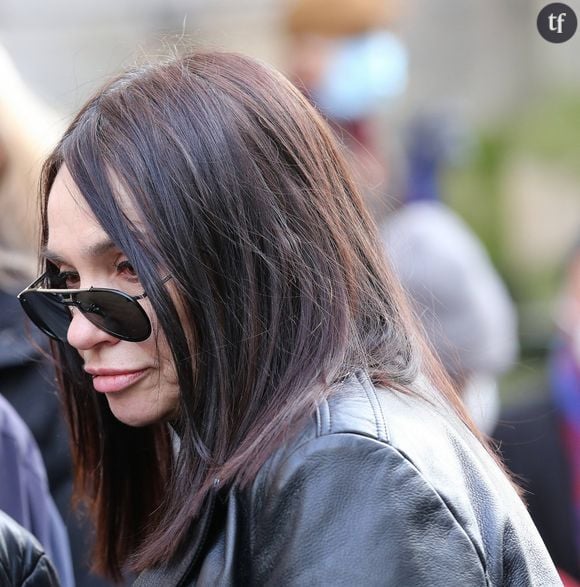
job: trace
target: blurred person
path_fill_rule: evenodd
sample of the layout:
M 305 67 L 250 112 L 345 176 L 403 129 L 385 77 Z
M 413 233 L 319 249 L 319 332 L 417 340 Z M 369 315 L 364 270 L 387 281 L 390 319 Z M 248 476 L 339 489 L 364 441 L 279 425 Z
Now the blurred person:
M 434 585 L 559 585 L 557 574 L 520 499 L 489 448 L 468 421 L 459 402 L 419 334 L 397 283 L 383 259 L 377 233 L 328 126 L 298 90 L 277 72 L 249 58 L 230 53 L 198 52 L 129 70 L 106 85 L 85 104 L 44 166 L 42 196 L 42 275 L 18 296 L 32 321 L 50 337 L 74 442 L 78 498 L 88 500 L 97 528 L 95 559 L 101 570 L 116 578 L 129 568 L 142 573 L 135 585 Z
M 562 291 L 557 310 L 557 327 L 548 361 L 548 375 L 541 390 L 530 390 L 530 399 L 503 412 L 494 435 L 507 465 L 522 483 L 530 513 L 557 567 L 580 583 L 580 239 L 568 260 Z
M 419 317 L 427 337 L 459 393 L 471 417 L 481 431 L 488 435 L 494 430 L 501 409 L 497 379 L 514 365 L 519 351 L 516 310 L 508 292 L 479 238 L 467 224 L 441 200 L 439 171 L 452 160 L 461 134 L 449 129 L 458 128 L 440 116 L 420 116 L 410 125 L 407 138 L 408 180 L 405 205 L 382 224 L 381 231 L 385 249 Z
M 406 48 L 399 38 L 390 28 L 400 12 L 398 4 L 391 0 L 287 0 L 283 27 L 288 35 L 288 71 L 291 79 L 323 114 L 347 150 L 358 182 L 373 216 L 378 219 L 384 216 L 388 203 L 384 196 L 395 181 L 396 170 L 390 169 L 378 144 L 386 142 L 378 134 L 381 126 L 378 122 L 377 113 L 402 93 L 406 87 L 408 63 Z
M 470 154 L 473 147 L 472 140 L 460 118 L 449 109 L 439 109 L 431 112 L 418 113 L 413 116 L 404 132 L 405 154 L 407 161 L 405 168 L 406 172 L 405 193 L 404 203 L 412 203 L 418 201 L 444 201 L 444 196 L 441 192 L 441 174 L 450 167 L 460 165 Z
M 25 316 L 14 297 L 30 279 L 37 267 L 38 226 L 39 214 L 34 195 L 37 191 L 42 162 L 62 131 L 62 125 L 54 112 L 44 106 L 27 88 L 4 49 L 0 46 L 0 173 L 0 392 L 12 405 L 30 429 L 40 449 L 47 473 L 50 491 L 66 525 L 69 534 L 76 579 L 78 587 L 97 587 L 109 584 L 89 573 L 87 557 L 91 541 L 83 522 L 75 517 L 71 511 L 72 479 L 72 466 L 67 429 L 56 390 L 54 369 L 45 356 L 47 349 L 44 338 L 26 328 Z
M 36 268 L 35 252 L 38 240 L 37 224 L 38 212 L 33 195 L 37 190 L 41 162 L 46 154 L 55 143 L 62 129 L 56 115 L 36 98 L 25 85 L 4 47 L 0 44 L 0 78 L 2 82 L 0 89 L 0 205 L 2 209 L 0 216 L 0 259 L 2 266 L 0 275 L 3 288 L 12 289 L 19 286 L 22 273 L 34 272 Z
M 37 540 L 24 528 L 15 522 L 11 517 L 0 511 L 0 584 L 4 587 L 62 587 L 53 567 Z
M 385 249 L 421 321 L 428 339 L 461 396 L 471 417 L 482 432 L 489 435 L 494 430 L 499 413 L 500 405 L 497 379 L 513 365 L 518 356 L 517 322 L 516 311 L 505 286 L 480 241 L 470 228 L 451 210 L 440 201 L 414 201 L 403 207 L 386 222 L 382 229 Z
M 0 470 L 3 478 L 0 484 L 0 509 L 33 534 L 42 545 L 58 572 L 63 587 L 75 587 L 68 537 L 66 529 L 49 491 L 44 465 L 38 448 L 28 428 L 6 400 L 0 395 Z

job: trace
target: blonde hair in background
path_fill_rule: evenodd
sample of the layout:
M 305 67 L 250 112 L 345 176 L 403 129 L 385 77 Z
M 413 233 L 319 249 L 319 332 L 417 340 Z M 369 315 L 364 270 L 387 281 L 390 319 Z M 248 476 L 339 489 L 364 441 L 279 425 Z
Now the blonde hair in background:
M 63 126 L 57 115 L 42 103 L 26 86 L 5 49 L 0 44 L 0 78 L 2 82 L 0 89 L 0 289 L 13 292 L 34 275 L 37 267 L 36 257 L 39 215 L 37 196 L 40 170 L 44 159 L 60 137 Z

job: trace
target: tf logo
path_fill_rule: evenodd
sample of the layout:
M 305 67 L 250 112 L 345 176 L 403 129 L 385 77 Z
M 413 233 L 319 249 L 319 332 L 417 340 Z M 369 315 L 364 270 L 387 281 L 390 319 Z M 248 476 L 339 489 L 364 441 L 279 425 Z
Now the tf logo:
M 562 43 L 568 41 L 575 34 L 577 27 L 577 18 L 574 10 L 567 5 L 562 3 L 551 3 L 543 8 L 539 13 L 537 19 L 537 27 L 539 32 L 544 39 L 552 43 Z

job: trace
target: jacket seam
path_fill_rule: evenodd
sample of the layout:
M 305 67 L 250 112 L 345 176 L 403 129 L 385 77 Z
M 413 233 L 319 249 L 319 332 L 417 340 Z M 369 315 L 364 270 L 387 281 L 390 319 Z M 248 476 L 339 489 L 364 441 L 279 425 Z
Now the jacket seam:
M 322 427 L 322 423 L 321 422 L 322 416 L 320 411 L 320 407 L 318 404 L 316 407 L 316 437 L 320 437 L 322 433 L 321 431 Z
M 384 435 L 385 439 L 389 440 L 389 435 L 386 420 L 381 403 L 378 398 L 376 390 L 373 385 L 368 385 L 371 392 L 378 406 L 379 411 L 381 416 L 381 419 L 383 426 Z
M 383 442 L 384 445 L 389 447 L 393 450 L 413 469 L 415 473 L 421 480 L 439 500 L 443 507 L 466 538 L 474 551 L 479 561 L 487 584 L 489 585 L 490 581 L 484 552 L 479 547 L 468 533 L 456 515 L 453 509 L 444 497 L 423 474 L 419 468 L 414 463 L 405 453 L 391 444 Z
M 332 410 L 328 402 L 325 403 L 327 403 L 328 411 L 329 425 L 328 430 L 328 434 L 332 434 Z
M 381 438 L 379 427 L 378 419 L 375 407 L 373 402 L 370 397 L 369 393 L 363 380 L 363 379 L 357 371 L 356 376 L 365 392 L 368 401 L 371 407 L 374 416 L 377 438 Z
M 372 406 L 377 406 L 380 414 L 380 422 L 383 424 L 382 437 L 389 441 L 389 433 L 387 427 L 387 420 L 383 411 L 383 407 L 378 397 L 376 389 L 367 373 L 363 373 L 359 379 L 366 393 Z M 381 430 L 378 431 L 378 436 L 381 437 Z M 378 427 L 379 418 L 377 418 L 377 431 Z M 375 407 L 373 411 L 376 417 Z
M 373 413 L 378 439 L 384 439 L 388 440 L 388 436 L 385 417 L 374 387 L 370 383 L 368 375 L 357 372 L 356 376 L 361 385 L 364 390 Z M 377 406 L 380 413 L 380 418 L 377 412 Z M 382 423 L 383 430 L 381 430 L 380 424 Z
M 343 435 L 350 435 L 380 443 L 386 446 L 392 446 L 388 440 L 378 438 L 360 431 L 352 430 L 345 430 L 343 431 L 328 433 L 323 436 L 307 438 L 301 443 L 296 445 L 281 461 L 278 466 L 282 468 L 293 455 L 301 449 L 310 443 L 318 441 L 322 438 L 326 438 L 331 436 L 336 437 Z M 273 460 L 268 466 L 268 470 L 264 477 L 268 477 L 274 464 Z
M 380 438 L 376 438 L 357 431 L 345 431 L 343 432 L 335 432 L 331 435 L 335 437 L 343 435 L 353 436 L 375 442 L 381 445 L 381 449 L 388 448 L 396 452 L 402 460 L 406 462 L 412 469 L 414 473 L 439 501 L 442 507 L 448 514 L 455 524 L 461 531 L 475 553 L 480 564 L 487 585 L 491 584 L 485 559 L 485 555 L 467 532 L 444 497 L 440 493 L 424 475 L 421 471 L 407 455 L 391 443 L 388 439 Z M 308 444 L 317 441 L 320 437 L 307 439 L 293 450 L 279 463 L 278 468 L 281 469 L 296 452 Z M 265 479 L 269 478 L 273 464 L 273 461 L 269 467 Z M 252 500 L 252 511 L 254 511 L 254 500 Z M 268 486 L 272 486 L 269 482 Z
M 255 547 L 255 529 L 254 523 L 255 515 L 254 517 L 256 497 L 258 493 L 265 495 L 266 493 L 263 488 L 256 487 L 256 491 L 252 491 L 251 497 L 250 510 L 250 559 L 253 560 L 253 555 Z M 267 482 L 270 478 L 270 474 L 274 464 L 273 458 L 270 462 L 267 462 L 265 466 L 267 467 L 264 473 L 264 478 Z
M 38 567 L 40 562 L 44 559 L 48 561 L 46 555 L 41 553 L 37 553 L 37 558 L 34 564 L 34 565 L 27 575 L 22 579 L 21 584 L 22 585 L 24 585 L 32 576 L 36 571 Z

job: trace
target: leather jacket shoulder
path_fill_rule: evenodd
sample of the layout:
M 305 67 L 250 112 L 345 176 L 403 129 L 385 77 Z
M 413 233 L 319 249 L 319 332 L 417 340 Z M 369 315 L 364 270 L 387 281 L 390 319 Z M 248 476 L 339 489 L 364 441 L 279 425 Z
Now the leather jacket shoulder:
M 226 494 L 218 493 L 197 524 L 185 556 L 167 566 L 141 574 L 136 585 L 257 585 L 296 586 L 309 585 L 466 586 L 540 586 L 562 585 L 554 567 L 517 493 L 488 453 L 444 402 L 431 393 L 428 398 L 375 388 L 364 374 L 358 373 L 350 377 L 330 398 L 321 404 L 299 436 L 272 454 L 249 488 L 231 487 Z
M 8 587 L 56 587 L 60 585 L 55 570 L 39 544 L 33 536 L 0 510 L 0 585 Z

